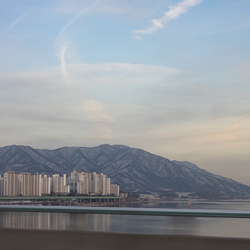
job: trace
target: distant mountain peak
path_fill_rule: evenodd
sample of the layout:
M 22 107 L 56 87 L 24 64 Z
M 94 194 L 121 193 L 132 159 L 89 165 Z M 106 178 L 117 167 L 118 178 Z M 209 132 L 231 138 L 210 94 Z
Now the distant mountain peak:
M 154 193 L 165 194 L 171 192 L 188 192 L 196 194 L 202 197 L 206 196 L 217 198 L 244 198 L 249 197 L 250 187 L 221 176 L 215 175 L 197 167 L 196 165 L 187 161 L 171 161 L 166 158 L 152 154 L 141 149 L 133 148 L 123 145 L 115 145 L 104 144 L 94 147 L 64 147 L 52 150 L 44 149 L 33 149 L 32 147 L 20 145 L 13 145 L 0 148 L 0 174 L 2 175 L 5 171 L 12 170 L 18 173 L 23 172 L 39 173 L 50 175 L 57 173 L 61 174 L 65 173 L 69 175 L 72 170 L 91 172 L 101 172 L 109 176 L 112 182 L 118 184 L 123 191 L 136 191 L 142 193 Z

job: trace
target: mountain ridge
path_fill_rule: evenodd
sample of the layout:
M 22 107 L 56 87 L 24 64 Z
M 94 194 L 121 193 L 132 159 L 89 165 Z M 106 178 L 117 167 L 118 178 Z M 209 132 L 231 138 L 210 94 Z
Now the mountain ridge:
M 121 190 L 127 192 L 150 193 L 156 193 L 164 195 L 170 193 L 183 192 L 187 192 L 195 194 L 200 197 L 229 198 L 249 198 L 250 187 L 228 178 L 213 174 L 203 169 L 201 169 L 194 164 L 186 161 L 171 161 L 168 159 L 148 152 L 138 148 L 133 148 L 123 145 L 115 145 L 104 144 L 94 147 L 63 147 L 56 149 L 35 149 L 29 146 L 17 145 L 7 146 L 0 148 L 0 174 L 2 175 L 5 171 L 12 170 L 18 173 L 23 172 L 27 172 L 51 175 L 56 173 L 61 174 L 66 173 L 68 176 L 72 170 L 87 172 L 101 172 L 109 176 L 112 182 L 118 184 Z

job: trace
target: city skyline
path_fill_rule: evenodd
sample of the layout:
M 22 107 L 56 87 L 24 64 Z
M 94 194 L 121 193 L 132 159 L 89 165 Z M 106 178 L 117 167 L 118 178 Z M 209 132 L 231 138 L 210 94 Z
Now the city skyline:
M 250 30 L 250 1 L 220 0 L 216 1 L 200 0 L 168 0 L 144 1 L 138 0 L 130 2 L 121 0 L 53 1 L 10 1 L 2 0 L 1 4 L 0 17 L 0 103 L 1 107 L 0 138 L 0 146 L 14 145 L 26 145 L 40 149 L 52 149 L 68 146 L 83 146 L 90 147 L 107 143 L 112 145 L 116 144 L 139 148 L 172 160 L 189 161 L 206 170 L 235 180 L 250 186 L 250 158 L 248 150 L 250 146 L 249 75 L 250 59 L 249 42 Z
M 111 179 L 106 175 L 102 173 L 90 172 L 81 172 L 73 170 L 68 177 L 65 173 L 61 176 L 58 174 L 54 174 L 50 176 L 37 173 L 36 174 L 32 174 L 28 172 L 22 172 L 18 174 L 13 171 L 6 171 L 2 178 L 0 174 L 0 196 L 13 196 L 36 197 L 41 196 L 60 195 L 66 196 L 71 194 L 78 195 L 102 195 L 104 196 L 112 194 L 119 197 L 119 186 L 115 184 L 111 184 Z

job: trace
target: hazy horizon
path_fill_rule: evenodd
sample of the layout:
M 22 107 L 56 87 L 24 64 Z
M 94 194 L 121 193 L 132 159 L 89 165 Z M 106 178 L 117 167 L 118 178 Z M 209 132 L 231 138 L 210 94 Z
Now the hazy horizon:
M 76 0 L 12 1 L 2 0 L 1 4 L 0 17 L 0 103 L 1 107 L 0 138 L 0 147 L 11 145 L 25 145 L 40 149 L 52 149 L 68 146 L 82 146 L 91 147 L 103 144 L 120 144 L 141 149 L 176 161 L 189 161 L 210 172 L 234 179 L 250 186 L 250 157 L 248 148 L 250 148 L 250 83 L 250 52 L 249 48 L 250 28 L 250 1 L 220 0 L 216 1 L 200 0 L 138 0 L 134 1 L 112 0 L 80 1 Z

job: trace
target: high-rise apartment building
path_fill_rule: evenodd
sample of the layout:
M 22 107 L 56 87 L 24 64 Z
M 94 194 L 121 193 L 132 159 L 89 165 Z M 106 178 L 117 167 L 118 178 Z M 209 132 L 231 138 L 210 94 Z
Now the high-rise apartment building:
M 56 174 L 52 176 L 52 193 L 55 195 L 65 195 L 70 193 L 70 187 L 66 185 L 66 174 L 62 174 L 64 175 L 61 177 L 57 174 Z
M 110 187 L 110 194 L 117 196 L 119 196 L 119 186 L 115 184 L 111 184 Z
M 41 191 L 42 189 L 41 194 L 45 196 L 46 195 L 50 195 L 52 190 L 51 187 L 52 179 L 51 177 L 47 177 L 47 175 L 44 175 L 42 179 L 41 180 L 41 187 L 42 185 Z
M 3 176 L 2 178 L 0 174 L 0 196 L 1 196 L 5 195 L 3 193 L 4 188 L 3 190 L 4 181 Z
M 93 172 L 94 173 L 82 172 L 78 172 L 74 170 L 74 171 L 71 172 L 70 179 L 70 191 L 73 193 L 78 194 L 97 195 L 95 194 L 102 195 L 109 195 L 110 193 L 110 178 L 107 178 L 106 174 Z
M 3 186 L 4 188 L 3 195 L 6 196 L 14 196 L 18 195 L 18 181 L 17 177 L 18 175 L 13 171 L 8 171 L 4 173 L 4 182 Z
M 119 186 L 110 184 L 110 179 L 105 174 L 93 172 L 94 173 L 72 171 L 70 176 L 67 178 L 66 174 L 63 174 L 63 176 L 59 176 L 59 174 L 54 174 L 51 178 L 46 175 L 42 176 L 41 174 L 37 173 L 33 175 L 30 173 L 24 172 L 17 174 L 13 171 L 8 171 L 4 173 L 3 179 L 0 175 L 0 196 L 28 196 L 57 195 L 66 195 L 70 193 L 84 195 L 107 195 L 114 194 L 119 197 Z

